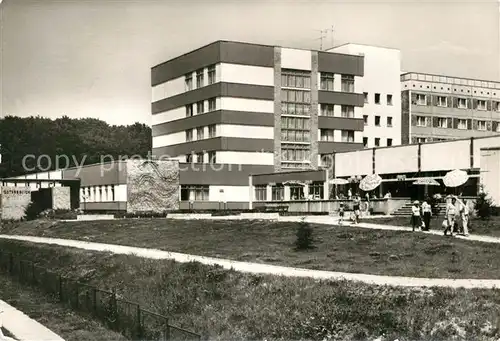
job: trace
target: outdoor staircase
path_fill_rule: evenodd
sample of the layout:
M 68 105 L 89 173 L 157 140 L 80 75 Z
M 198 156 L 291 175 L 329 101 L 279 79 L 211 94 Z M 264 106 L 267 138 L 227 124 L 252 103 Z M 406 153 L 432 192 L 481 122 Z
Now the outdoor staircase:
M 407 203 L 407 204 L 396 211 L 391 215 L 395 216 L 411 216 L 412 214 L 412 203 Z M 446 207 L 446 203 L 439 203 L 438 206 L 438 211 L 437 216 L 444 216 L 445 214 Z M 436 216 L 436 213 L 432 215 Z

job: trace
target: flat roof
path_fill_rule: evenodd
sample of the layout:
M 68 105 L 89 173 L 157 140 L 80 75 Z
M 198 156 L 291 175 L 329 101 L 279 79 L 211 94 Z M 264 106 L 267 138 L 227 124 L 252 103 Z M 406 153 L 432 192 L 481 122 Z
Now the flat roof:
M 361 43 L 360 43 L 349 42 L 338 45 L 336 45 L 330 49 L 329 50 L 348 45 L 358 45 L 362 46 L 379 48 L 395 50 L 400 51 L 400 49 L 393 47 L 384 46 L 380 45 L 367 44 Z
M 500 81 L 496 80 L 479 79 L 464 77 L 455 76 L 443 74 L 435 74 L 431 73 L 419 72 L 407 71 L 409 72 L 404 72 L 400 74 L 401 77 L 412 74 L 430 76 L 444 77 L 464 80 L 475 81 L 486 82 L 491 83 L 500 84 Z

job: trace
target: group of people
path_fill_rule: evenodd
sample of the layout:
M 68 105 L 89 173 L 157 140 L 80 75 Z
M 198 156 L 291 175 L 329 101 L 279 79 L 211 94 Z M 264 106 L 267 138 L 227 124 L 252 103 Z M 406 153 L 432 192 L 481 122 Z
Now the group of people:
M 445 237 L 448 234 L 452 236 L 457 233 L 461 233 L 466 236 L 468 236 L 469 208 L 467 203 L 462 202 L 457 196 L 452 196 L 450 201 L 446 205 L 445 219 L 442 223 Z M 426 231 L 430 231 L 430 223 L 433 212 L 430 200 L 425 200 L 421 205 L 419 201 L 415 201 L 412 206 L 412 212 L 411 223 L 413 231 L 417 230 Z

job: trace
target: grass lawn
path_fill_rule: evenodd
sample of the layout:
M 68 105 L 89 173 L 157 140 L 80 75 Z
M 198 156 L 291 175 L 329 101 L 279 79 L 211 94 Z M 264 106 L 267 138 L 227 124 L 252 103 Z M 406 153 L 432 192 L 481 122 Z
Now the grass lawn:
M 0 295 L 1 299 L 16 308 L 45 326 L 60 336 L 67 341 L 87 341 L 91 340 L 114 341 L 126 341 L 124 337 L 106 328 L 97 322 L 93 320 L 76 314 L 70 310 L 57 303 L 54 298 L 39 291 L 33 288 L 21 286 L 10 278 L 3 274 L 0 274 Z M 4 335 L 13 337 L 11 333 L 4 332 Z
M 0 249 L 21 254 L 24 259 L 35 261 L 38 265 L 48 267 L 60 273 L 105 289 L 115 288 L 118 294 L 151 310 L 170 317 L 172 324 L 201 333 L 205 340 L 371 340 L 385 333 L 392 340 L 495 340 L 500 337 L 500 290 L 474 290 L 437 288 L 421 289 L 380 287 L 344 281 L 320 281 L 302 278 L 289 278 L 274 276 L 257 276 L 194 263 L 179 263 L 169 260 L 151 260 L 125 255 L 117 255 L 60 247 L 5 240 L 0 240 Z
M 493 216 L 486 220 L 482 220 L 479 218 L 474 217 L 470 219 L 469 226 L 469 233 L 473 234 L 493 236 L 496 237 L 500 237 L 500 216 Z M 411 227 L 410 217 L 404 217 L 396 216 L 388 218 L 366 219 L 362 219 L 361 221 L 367 223 L 380 224 L 384 224 L 398 226 L 404 226 Z M 431 224 L 431 229 L 436 230 L 442 231 L 441 225 L 445 217 L 441 217 L 437 219 L 432 217 Z
M 16 223 L 4 228 L 2 233 L 62 238 L 163 249 L 170 251 L 232 259 L 237 260 L 334 271 L 375 274 L 448 278 L 499 278 L 500 270 L 500 249 L 497 245 L 450 238 L 420 233 L 363 229 L 351 226 L 335 227 L 324 225 L 313 225 L 316 242 L 316 249 L 299 253 L 293 249 L 298 224 L 285 222 L 253 221 L 141 219 L 123 220 L 86 222 L 45 222 L 41 221 Z

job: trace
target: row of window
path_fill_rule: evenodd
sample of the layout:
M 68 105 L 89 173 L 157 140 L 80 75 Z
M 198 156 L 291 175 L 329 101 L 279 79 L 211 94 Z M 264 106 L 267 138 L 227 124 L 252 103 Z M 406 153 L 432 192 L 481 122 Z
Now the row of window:
M 208 201 L 209 199 L 209 186 L 207 185 L 181 185 L 180 194 L 181 198 L 179 199 L 182 201 Z
M 374 93 L 374 103 L 378 105 L 380 105 L 382 104 L 381 99 L 381 94 L 379 93 Z M 387 94 L 386 97 L 386 103 L 384 104 L 392 106 L 393 104 L 393 95 L 391 94 Z M 364 92 L 364 103 L 367 104 L 369 103 L 369 94 L 366 92 Z
M 334 78 L 335 78 L 333 73 L 323 73 L 323 71 L 320 75 L 320 90 L 329 91 L 334 91 Z M 350 92 L 350 93 L 354 92 L 355 85 L 355 79 L 353 75 L 341 75 L 341 87 L 340 87 L 342 92 Z
M 336 107 L 332 104 L 320 104 L 320 115 L 323 116 L 328 116 L 332 117 L 335 116 L 334 113 L 334 107 Z M 354 118 L 354 106 L 350 105 L 341 105 L 341 117 Z
M 441 107 L 453 107 L 461 109 L 473 109 L 485 111 L 493 110 L 494 111 L 500 111 L 500 102 L 496 101 L 490 101 L 482 99 L 474 99 L 473 102 L 470 98 L 460 97 L 455 97 L 438 95 L 433 96 L 426 94 L 415 94 L 414 100 L 412 100 L 412 104 L 425 106 L 429 105 Z
M 307 72 L 295 70 L 290 70 L 282 69 L 281 74 L 282 72 L 281 81 L 281 87 L 302 88 L 307 89 L 311 89 L 311 76 L 310 72 Z
M 494 125 L 493 122 L 488 120 L 477 120 L 456 118 L 442 117 L 436 117 L 416 116 L 415 120 L 414 125 L 418 127 L 428 127 L 447 128 L 452 129 L 471 130 L 475 130 L 484 131 L 493 130 L 500 133 L 500 125 L 496 121 Z
M 206 109 L 204 101 L 200 101 L 194 104 L 189 104 L 185 106 L 186 112 L 186 117 L 190 117 L 194 115 L 195 113 L 198 114 L 202 114 L 208 112 L 217 110 L 216 109 L 216 98 L 211 98 L 206 102 L 208 102 L 208 106 Z M 196 111 L 194 110 L 196 107 Z M 206 111 L 204 110 L 207 109 Z
M 324 192 L 324 186 L 322 182 L 314 182 L 308 185 L 308 199 L 322 199 Z M 290 185 L 290 200 L 303 200 L 307 199 L 304 192 L 304 186 L 298 185 Z M 271 200 L 276 201 L 284 201 L 284 192 L 285 187 L 281 184 L 277 184 L 272 186 L 271 187 Z M 268 201 L 267 192 L 267 185 L 258 185 L 254 187 L 254 201 Z
M 376 147 L 380 147 L 381 145 L 381 138 L 375 137 L 374 140 L 374 146 Z M 368 147 L 369 142 L 369 138 L 367 137 L 363 137 L 363 144 L 365 148 Z M 392 146 L 393 144 L 393 139 L 391 138 L 387 138 L 386 141 L 386 146 Z
M 196 130 L 196 134 L 197 140 L 201 140 L 205 138 L 205 127 L 203 126 L 201 127 L 200 127 L 189 129 L 185 131 L 186 137 L 186 142 L 190 142 L 193 141 L 194 133 Z M 206 126 L 208 127 L 208 138 L 211 138 L 216 137 L 216 124 Z
M 203 152 L 188 154 L 186 156 L 186 162 L 189 163 L 216 163 L 216 152 L 214 151 L 209 151 L 207 154 L 207 159 L 205 159 L 204 154 Z
M 379 127 L 381 127 L 381 116 L 374 116 L 374 126 Z M 389 116 L 386 119 L 386 126 L 389 127 L 393 127 L 393 117 Z M 369 119 L 368 115 L 363 115 L 364 124 L 365 126 L 369 125 Z
M 284 162 L 288 161 L 299 162 L 309 161 L 310 153 L 310 145 L 306 144 L 296 144 L 282 143 L 281 148 L 281 161 Z
M 87 202 L 104 202 L 115 201 L 115 194 L 114 185 L 108 186 L 91 186 L 81 187 L 80 190 L 81 201 L 84 203 Z
M 207 67 L 207 84 L 205 84 L 204 73 L 204 68 L 199 68 L 201 69 L 196 70 L 196 87 L 197 89 L 202 87 L 206 85 L 210 85 L 215 83 L 216 79 L 216 67 L 215 65 L 211 65 Z M 194 74 L 190 73 L 185 75 L 185 87 L 186 91 L 190 91 L 194 89 L 193 84 L 193 75 Z
M 334 142 L 334 129 L 320 129 L 320 141 L 325 141 Z M 355 139 L 355 135 L 354 131 L 350 130 L 342 130 L 341 133 L 341 142 L 346 142 L 353 143 Z

